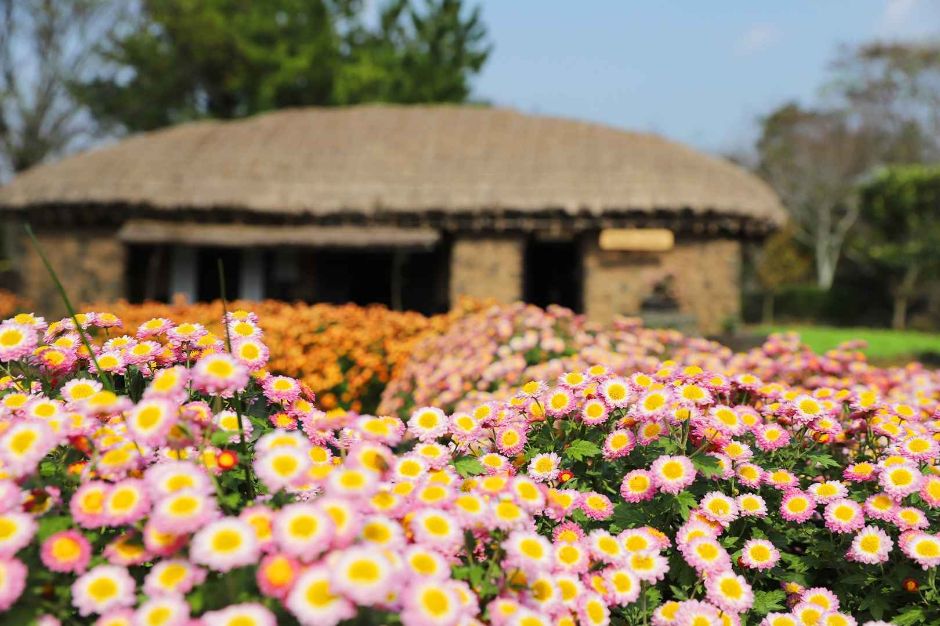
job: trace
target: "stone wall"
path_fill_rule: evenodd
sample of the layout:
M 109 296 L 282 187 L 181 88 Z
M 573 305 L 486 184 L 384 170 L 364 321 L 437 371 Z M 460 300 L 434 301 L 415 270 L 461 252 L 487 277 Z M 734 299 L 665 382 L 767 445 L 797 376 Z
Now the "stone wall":
M 125 276 L 126 254 L 124 245 L 117 239 L 115 231 L 97 229 L 93 230 L 74 230 L 51 232 L 36 232 L 37 238 L 74 305 L 86 302 L 118 299 L 125 296 Z M 21 295 L 29 299 L 37 312 L 47 317 L 60 317 L 66 314 L 65 307 L 52 280 L 28 237 L 24 235 L 20 241 L 16 264 L 21 280 Z
M 522 299 L 524 240 L 520 237 L 470 237 L 458 236 L 453 242 L 450 265 L 450 301 L 453 306 L 461 295 L 481 298 L 492 298 L 503 303 L 510 303 Z
M 584 244 L 584 294 L 585 312 L 591 320 L 606 323 L 617 315 L 638 315 L 642 302 L 652 293 L 654 286 L 668 276 L 672 277 L 674 292 L 681 313 L 694 317 L 698 331 L 708 334 L 720 332 L 726 321 L 740 317 L 740 273 L 741 253 L 739 241 L 724 239 L 677 239 L 674 249 L 663 253 L 641 253 L 601 250 L 595 238 Z

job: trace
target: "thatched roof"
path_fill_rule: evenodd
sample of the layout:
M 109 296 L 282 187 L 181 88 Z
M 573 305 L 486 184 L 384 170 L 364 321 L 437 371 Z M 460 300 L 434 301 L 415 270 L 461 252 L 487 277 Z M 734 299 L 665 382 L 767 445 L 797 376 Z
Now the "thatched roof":
M 767 185 L 740 167 L 651 134 L 628 132 L 597 124 L 520 113 L 508 109 L 459 106 L 407 106 L 373 105 L 344 108 L 313 108 L 284 110 L 235 121 L 200 121 L 144 134 L 28 170 L 0 190 L 0 207 L 9 208 L 88 206 L 139 207 L 155 211 L 230 209 L 270 215 L 392 214 L 562 211 L 568 214 L 602 215 L 614 212 L 687 211 L 697 215 L 716 214 L 775 224 L 783 218 L 779 200 Z

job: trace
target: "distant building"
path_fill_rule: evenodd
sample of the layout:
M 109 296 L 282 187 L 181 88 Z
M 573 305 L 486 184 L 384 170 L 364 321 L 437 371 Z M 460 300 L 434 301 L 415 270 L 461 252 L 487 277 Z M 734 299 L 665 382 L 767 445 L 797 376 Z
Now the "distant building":
M 147 133 L 26 171 L 0 190 L 0 213 L 13 222 L 30 222 L 76 301 L 119 298 L 167 300 L 178 292 L 195 301 L 218 297 L 217 258 L 223 261 L 229 297 L 383 304 L 426 312 L 443 311 L 460 294 L 566 305 L 597 320 L 672 307 L 709 333 L 739 314 L 740 241 L 764 235 L 783 219 L 778 198 L 764 183 L 735 165 L 650 134 L 627 132 L 596 124 L 523 114 L 512 110 L 464 106 L 373 106 L 284 110 L 235 121 L 201 121 Z M 59 309 L 54 288 L 25 238 L 17 238 L 20 291 L 44 311 Z

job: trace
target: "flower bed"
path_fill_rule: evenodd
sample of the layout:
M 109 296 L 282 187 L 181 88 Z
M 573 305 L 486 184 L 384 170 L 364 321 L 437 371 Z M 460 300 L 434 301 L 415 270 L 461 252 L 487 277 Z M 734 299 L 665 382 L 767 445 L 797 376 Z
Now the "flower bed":
M 412 312 L 395 312 L 381 306 L 369 306 L 287 303 L 276 301 L 230 303 L 230 309 L 251 307 L 260 317 L 265 346 L 270 350 L 270 359 L 267 366 L 271 371 L 299 378 L 318 394 L 321 407 L 328 409 L 339 407 L 363 411 L 375 411 L 381 393 L 388 381 L 404 364 L 415 342 L 426 335 L 444 332 L 452 322 L 480 305 L 471 301 L 463 301 L 449 314 L 428 317 Z M 218 337 L 221 332 L 222 302 L 169 305 L 151 302 L 140 305 L 124 303 L 93 304 L 82 307 L 83 311 L 109 310 L 131 330 L 153 318 L 198 324 Z
M 626 359 L 616 371 L 599 364 L 532 382 L 519 377 L 535 364 L 508 366 L 477 389 L 487 399 L 451 414 L 432 407 L 416 407 L 405 419 L 317 408 L 313 391 L 297 379 L 268 374 L 264 326 L 252 313 L 234 313 L 216 338 L 186 323 L 146 322 L 131 338 L 93 345 L 90 353 L 71 319 L 47 326 L 41 318 L 23 315 L 0 326 L 0 623 L 255 626 L 298 623 L 313 626 L 342 623 L 528 626 L 649 623 L 658 626 L 842 624 L 931 624 L 940 621 L 936 571 L 940 562 L 938 449 L 940 380 L 929 371 L 872 369 L 848 350 L 819 358 L 783 337 L 756 352 L 734 356 L 714 345 L 626 326 L 604 333 L 560 312 L 526 311 L 532 327 L 548 318 L 561 329 L 526 351 L 525 334 L 512 350 L 534 361 L 545 356 L 585 365 L 598 346 Z M 118 320 L 100 313 L 78 320 L 86 334 L 101 334 Z M 515 330 L 500 330 L 495 343 L 512 343 Z

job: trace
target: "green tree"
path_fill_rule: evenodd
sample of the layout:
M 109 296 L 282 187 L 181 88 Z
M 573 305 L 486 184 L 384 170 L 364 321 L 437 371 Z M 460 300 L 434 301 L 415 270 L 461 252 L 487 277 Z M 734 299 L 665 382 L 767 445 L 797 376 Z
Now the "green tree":
M 75 83 L 73 91 L 103 125 L 119 125 L 131 131 L 147 130 L 197 118 L 236 118 L 267 110 L 294 106 L 347 104 L 375 101 L 414 102 L 463 101 L 469 96 L 469 78 L 481 69 L 490 51 L 478 9 L 465 11 L 462 0 L 426 0 L 419 9 L 407 0 L 393 0 L 381 9 L 377 25 L 368 25 L 362 0 L 142 0 L 138 14 L 124 29 L 98 47 L 103 70 L 91 79 Z
M 763 290 L 762 323 L 768 325 L 774 324 L 774 301 L 781 288 L 802 282 L 808 275 L 811 269 L 811 262 L 795 238 L 795 228 L 791 223 L 777 231 L 765 241 L 755 265 L 755 275 Z
M 862 187 L 860 195 L 861 216 L 855 238 L 855 248 L 888 275 L 891 292 L 894 302 L 892 324 L 895 329 L 903 329 L 906 325 L 909 303 L 922 293 L 924 282 L 940 270 L 940 166 L 907 165 L 890 167 L 882 171 Z

